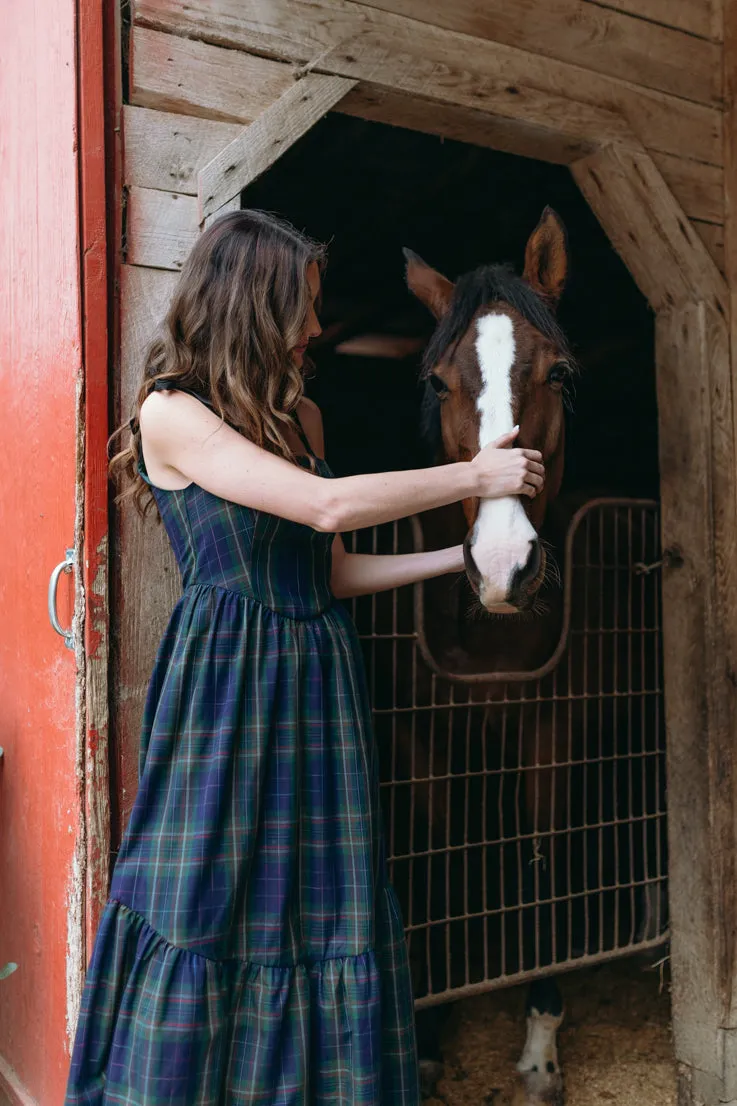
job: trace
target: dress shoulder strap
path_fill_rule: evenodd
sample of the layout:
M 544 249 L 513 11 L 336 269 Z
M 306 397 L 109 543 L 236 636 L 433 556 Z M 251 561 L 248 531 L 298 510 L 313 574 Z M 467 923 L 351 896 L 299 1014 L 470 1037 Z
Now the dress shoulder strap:
M 197 399 L 210 409 L 214 409 L 212 402 L 194 390 L 186 387 L 181 386 L 178 382 L 167 380 L 155 380 L 154 387 L 154 391 L 181 391 L 192 396 Z

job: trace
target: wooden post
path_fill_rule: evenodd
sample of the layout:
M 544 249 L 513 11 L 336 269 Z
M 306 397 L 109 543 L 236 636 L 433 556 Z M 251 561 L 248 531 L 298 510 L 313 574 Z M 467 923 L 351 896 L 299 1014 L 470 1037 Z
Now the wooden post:
M 683 304 L 659 315 L 656 329 L 663 545 L 667 558 L 663 573 L 663 631 L 666 698 L 670 900 L 674 1039 L 680 1079 L 679 1106 L 712 1106 L 732 1100 L 727 1087 L 726 1057 L 731 1035 L 726 1019 L 729 1003 L 735 903 L 732 782 L 737 680 L 735 664 L 735 549 L 734 443 L 727 321 L 703 304 Z

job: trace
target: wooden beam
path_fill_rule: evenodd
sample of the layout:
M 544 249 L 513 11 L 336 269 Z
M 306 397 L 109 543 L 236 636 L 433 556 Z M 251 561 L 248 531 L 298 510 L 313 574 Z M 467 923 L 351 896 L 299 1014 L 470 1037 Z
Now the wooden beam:
M 724 225 L 702 222 L 692 219 L 691 224 L 705 245 L 710 255 L 717 265 L 722 275 L 726 275 L 724 231 Z
M 126 234 L 126 262 L 131 265 L 179 271 L 199 234 L 198 202 L 195 197 L 151 189 L 133 187 L 128 191 Z
M 676 29 L 637 18 L 625 12 L 601 7 L 583 0 L 486 0 L 481 4 L 474 0 L 357 0 L 362 5 L 497 43 L 501 43 L 701 103 L 720 103 L 720 46 Z
M 664 154 L 652 153 L 653 160 L 676 198 L 690 218 L 699 219 L 707 222 L 724 223 L 724 183 L 722 168 Z
M 598 143 L 579 136 L 573 137 L 533 127 L 522 127 L 516 122 L 487 112 L 454 104 L 432 103 L 409 94 L 359 84 L 336 108 L 339 113 L 438 136 L 552 163 L 568 165 L 598 148 Z
M 727 290 L 724 280 L 701 240 L 671 193 L 648 153 L 610 147 L 572 165 L 573 175 L 617 251 L 625 262 L 641 290 L 655 310 L 667 309 L 677 304 L 702 300 L 726 320 L 727 314 Z
M 212 160 L 220 150 L 242 132 L 242 126 L 237 123 L 225 123 L 127 105 L 123 110 L 124 158 L 124 187 L 134 186 L 193 195 L 197 195 L 197 176 L 200 170 Z
M 594 0 L 597 6 L 627 12 L 640 18 L 683 30 L 692 34 L 715 41 L 720 41 L 722 36 L 720 13 L 721 0 Z
M 737 0 L 722 0 L 724 41 L 723 56 L 724 132 L 725 269 L 729 292 L 729 336 L 734 427 L 737 438 L 737 133 L 735 129 L 737 125 Z M 734 913 L 731 927 L 725 930 L 731 937 L 732 942 L 725 971 L 725 987 L 727 994 L 727 1006 L 723 1025 L 729 1027 L 725 1032 L 724 1048 L 725 1056 L 725 1084 L 723 1097 L 725 1101 L 737 1101 L 737 949 L 735 941 Z M 735 479 L 736 461 L 733 454 L 728 472 L 733 483 Z M 737 828 L 730 843 L 733 851 L 737 845 Z M 737 793 L 733 798 L 733 810 L 737 813 Z M 737 785 L 737 776 L 733 782 Z
M 228 121 L 250 122 L 294 83 L 293 67 L 242 52 L 213 47 L 197 41 L 159 33 L 145 28 L 134 28 L 130 42 L 130 102 L 134 105 Z
M 199 173 L 198 186 L 201 220 L 212 215 L 254 181 L 309 130 L 355 86 L 356 81 L 339 77 L 308 74 L 289 88 L 213 158 Z
M 347 0 L 269 0 L 268 5 L 240 0 L 189 0 L 188 5 L 173 4 L 168 0 L 132 0 L 136 23 L 219 44 L 250 50 L 339 75 L 363 78 L 350 67 L 354 47 L 372 45 L 394 60 L 394 74 L 388 72 L 388 92 L 402 88 L 401 71 L 406 61 L 424 68 L 426 89 L 443 87 L 447 104 L 459 102 L 453 94 L 456 87 L 467 88 L 471 99 L 476 81 L 485 81 L 495 89 L 498 100 L 513 99 L 523 90 L 537 90 L 624 116 L 645 147 L 713 164 L 722 164 L 721 113 L 714 108 L 699 105 L 548 58 L 371 9 Z
M 727 320 L 701 304 L 683 304 L 658 316 L 656 334 L 663 547 L 677 554 L 663 569 L 663 644 L 667 753 L 672 992 L 675 1053 L 681 1073 L 679 1103 L 715 1105 L 734 1100 L 725 1082 L 728 958 L 733 936 L 735 904 L 732 785 L 736 693 L 734 645 L 737 601 L 734 457 L 735 453 Z
M 426 123 L 421 129 L 436 131 L 434 113 L 460 108 L 486 117 L 489 140 L 485 143 L 522 155 L 564 164 L 570 163 L 576 150 L 593 149 L 606 142 L 640 145 L 627 120 L 619 114 L 527 85 L 500 87 L 497 80 L 459 71 L 452 72 L 425 57 L 393 54 L 374 43 L 355 43 L 344 52 L 334 54 L 324 63 L 331 69 L 362 81 L 358 94 L 364 97 L 378 92 L 386 96 L 413 98 L 415 118 L 425 117 Z
M 181 591 L 180 576 L 164 529 L 153 511 L 143 521 L 129 502 L 122 503 L 116 515 L 111 562 L 116 617 L 114 624 L 114 662 L 111 668 L 114 704 L 116 765 L 123 827 L 126 822 L 136 793 L 141 720 L 145 695 L 159 642 L 169 616 Z M 142 379 L 146 349 L 166 311 L 178 279 L 176 273 L 123 265 L 121 269 L 121 372 L 116 420 L 117 426 L 129 419 Z

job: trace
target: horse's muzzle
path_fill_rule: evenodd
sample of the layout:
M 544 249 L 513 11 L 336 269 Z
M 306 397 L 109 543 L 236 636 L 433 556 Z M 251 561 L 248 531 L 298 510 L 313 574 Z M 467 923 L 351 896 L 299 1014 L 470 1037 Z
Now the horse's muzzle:
M 539 540 L 535 539 L 530 544 L 530 550 L 526 563 L 513 572 L 509 581 L 506 595 L 491 605 L 484 604 L 492 613 L 515 613 L 529 610 L 534 603 L 535 597 L 545 577 L 546 559 L 544 550 Z M 474 591 L 483 602 L 484 580 L 475 562 L 471 548 L 471 534 L 466 539 L 463 546 L 464 561 L 467 577 Z

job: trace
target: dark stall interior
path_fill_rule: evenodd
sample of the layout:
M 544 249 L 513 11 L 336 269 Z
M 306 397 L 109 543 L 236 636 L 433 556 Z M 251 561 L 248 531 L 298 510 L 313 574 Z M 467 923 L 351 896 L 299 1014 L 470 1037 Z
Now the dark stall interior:
M 568 422 L 566 490 L 593 494 L 658 496 L 658 475 L 652 314 L 621 260 L 617 257 L 567 169 L 377 123 L 331 113 L 244 193 L 243 204 L 276 212 L 330 246 L 322 312 L 324 334 L 314 347 L 315 372 L 308 389 L 323 411 L 328 458 L 337 474 L 406 467 L 424 463 L 418 439 L 418 347 L 431 331 L 432 321 L 404 286 L 402 246 L 408 246 L 451 278 L 484 263 L 508 262 L 521 272 L 525 244 L 547 203 L 558 212 L 567 227 L 572 265 L 559 316 L 582 368 Z

